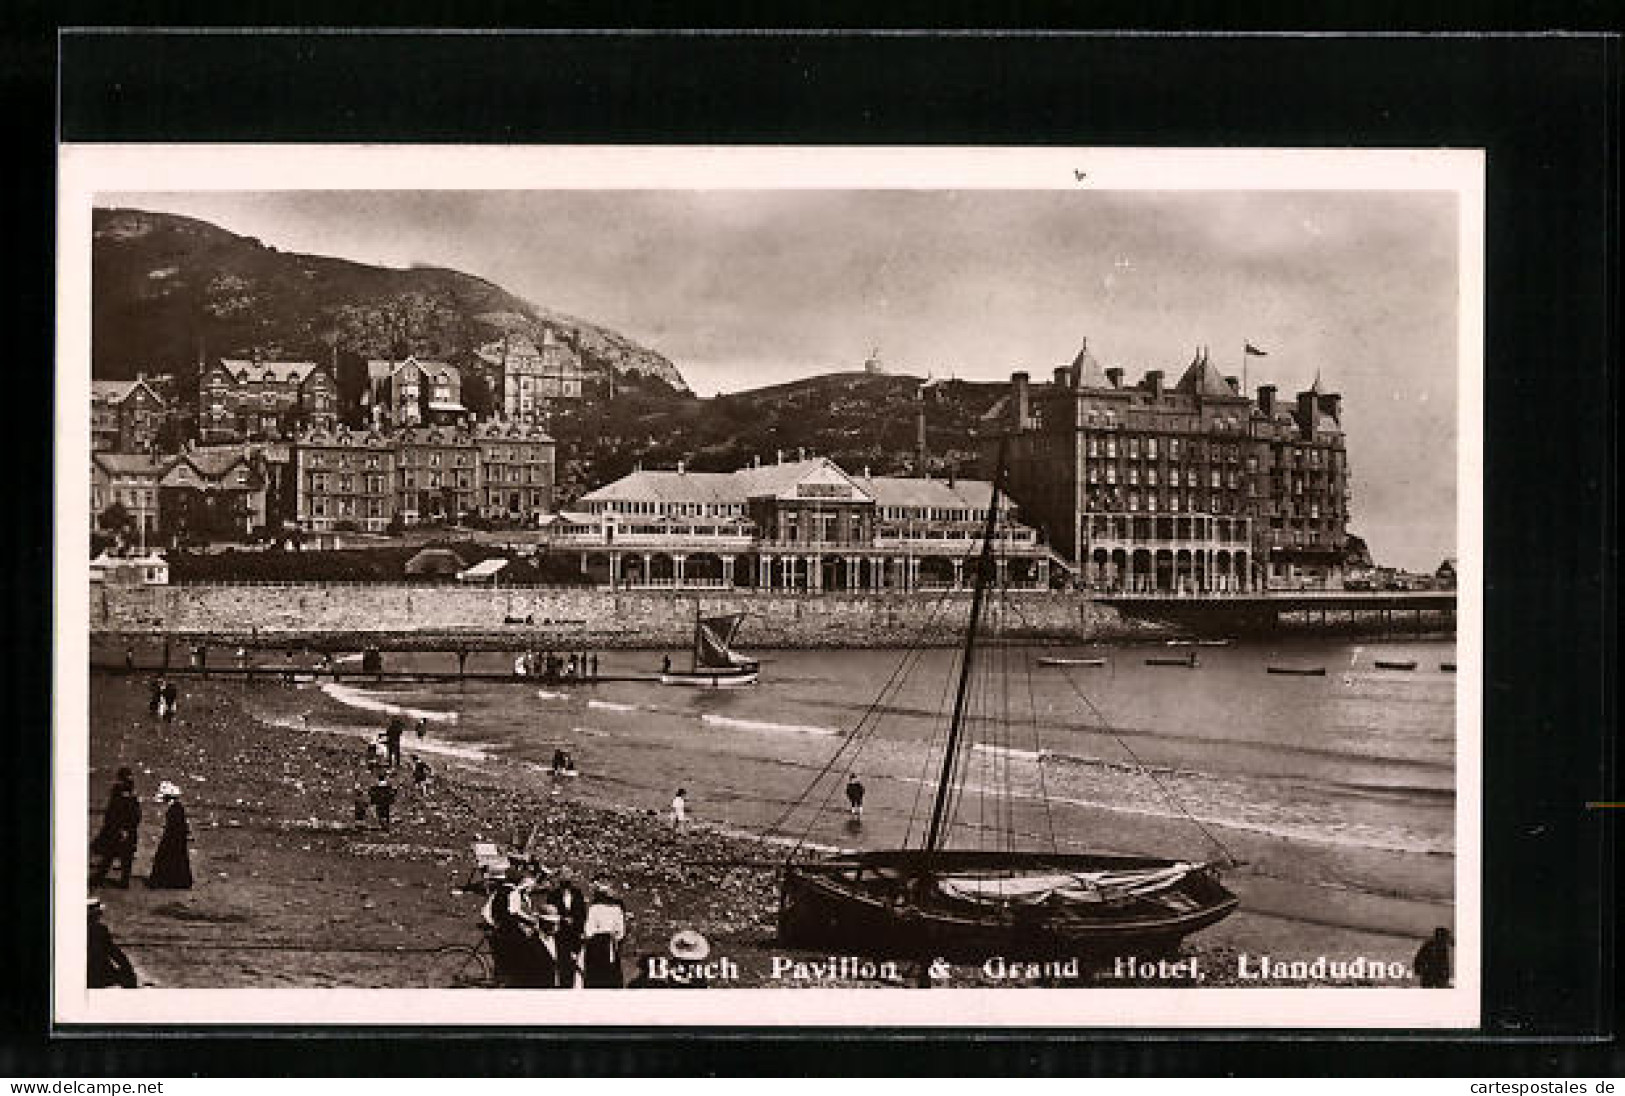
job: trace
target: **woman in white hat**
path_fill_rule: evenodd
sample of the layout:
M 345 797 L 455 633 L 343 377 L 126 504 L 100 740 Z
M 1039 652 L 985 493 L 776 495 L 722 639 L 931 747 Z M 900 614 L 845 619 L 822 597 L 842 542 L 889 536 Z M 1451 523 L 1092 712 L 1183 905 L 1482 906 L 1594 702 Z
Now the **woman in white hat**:
M 598 880 L 593 883 L 584 926 L 583 977 L 585 988 L 621 988 L 624 984 L 624 975 L 621 963 L 621 949 L 626 936 L 625 912 L 613 884 L 605 880 Z
M 165 815 L 164 827 L 147 882 L 151 889 L 190 889 L 193 883 L 188 851 L 189 827 L 184 808 L 180 801 L 181 789 L 172 781 L 163 781 L 158 790 L 158 799 L 168 804 Z

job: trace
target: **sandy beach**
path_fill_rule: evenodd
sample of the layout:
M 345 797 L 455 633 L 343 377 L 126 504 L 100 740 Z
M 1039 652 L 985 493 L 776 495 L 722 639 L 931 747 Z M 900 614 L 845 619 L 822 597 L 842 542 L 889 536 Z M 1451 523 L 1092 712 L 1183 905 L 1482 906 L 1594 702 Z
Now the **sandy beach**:
M 392 829 L 353 821 L 353 788 L 365 776 L 364 747 L 385 721 L 342 706 L 318 690 L 218 678 L 185 680 L 177 721 L 164 725 L 146 710 L 146 676 L 92 672 L 88 838 L 119 765 L 131 766 L 146 808 L 131 888 L 99 887 L 109 925 L 148 984 L 175 987 L 443 987 L 449 984 L 441 947 L 477 943 L 480 894 L 464 892 L 475 840 L 511 844 L 535 828 L 532 853 L 550 868 L 570 867 L 582 883 L 602 875 L 620 884 L 632 933 L 626 951 L 629 976 L 636 955 L 663 952 L 672 932 L 694 928 L 740 967 L 739 985 L 773 985 L 773 959 L 799 957 L 775 944 L 776 883 L 770 863 L 782 850 L 707 823 L 702 808 L 682 834 L 674 834 L 660 804 L 589 802 L 566 791 L 555 796 L 534 766 L 488 756 L 437 736 L 434 723 L 420 740 L 409 733 L 403 750 L 423 755 L 436 774 L 427 795 L 415 794 L 403 768 Z M 1371 960 L 1406 966 L 1440 910 L 1435 903 L 1369 899 L 1360 911 L 1312 899 L 1261 877 L 1233 881 L 1243 911 L 1185 943 L 1211 985 L 1324 985 L 1290 977 L 1242 977 L 1258 956 Z M 161 826 L 161 810 L 152 797 L 160 779 L 182 786 L 194 834 L 192 861 L 196 883 L 190 891 L 151 891 L 143 885 Z M 997 982 L 978 966 L 955 966 L 946 985 L 985 985 Z M 1396 983 L 1355 977 L 1349 985 Z M 1113 985 L 1163 984 L 1129 979 Z M 822 985 L 883 984 L 845 980 Z

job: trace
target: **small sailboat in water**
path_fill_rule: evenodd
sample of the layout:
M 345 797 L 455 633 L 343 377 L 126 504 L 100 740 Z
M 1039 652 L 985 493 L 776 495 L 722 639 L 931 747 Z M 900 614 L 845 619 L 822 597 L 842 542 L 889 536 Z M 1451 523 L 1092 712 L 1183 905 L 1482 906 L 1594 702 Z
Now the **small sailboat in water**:
M 920 843 L 903 847 L 802 856 L 805 831 L 782 868 L 778 921 L 779 942 L 789 947 L 834 948 L 849 954 L 986 958 L 990 956 L 1150 955 L 1175 949 L 1186 936 L 1222 920 L 1237 908 L 1238 900 L 1220 881 L 1220 869 L 1237 863 L 1230 857 L 1208 861 L 1116 852 L 1064 851 L 1051 825 L 1049 849 L 1018 850 L 1014 813 L 1008 803 L 990 812 L 1003 821 L 998 830 L 961 817 L 972 750 L 1009 759 L 1022 755 L 1035 766 L 1040 788 L 1048 752 L 1015 750 L 1009 732 L 1020 723 L 1004 701 L 1025 687 L 1021 654 L 1003 646 L 982 659 L 984 612 L 996 566 L 993 553 L 1004 469 L 1001 453 L 979 557 L 965 640 L 950 687 L 954 701 Z M 849 770 L 869 731 L 861 724 L 846 737 L 835 756 L 781 823 L 805 803 L 817 803 L 820 782 Z M 982 848 L 954 848 L 955 827 L 978 831 Z M 885 690 L 870 712 L 885 710 Z M 1000 695 L 990 677 L 1011 686 Z
M 702 618 L 697 608 L 692 658 L 689 670 L 663 669 L 659 676 L 661 684 L 673 686 L 708 687 L 737 687 L 757 684 L 759 676 L 759 662 L 733 651 L 732 644 L 745 615 L 738 613 Z

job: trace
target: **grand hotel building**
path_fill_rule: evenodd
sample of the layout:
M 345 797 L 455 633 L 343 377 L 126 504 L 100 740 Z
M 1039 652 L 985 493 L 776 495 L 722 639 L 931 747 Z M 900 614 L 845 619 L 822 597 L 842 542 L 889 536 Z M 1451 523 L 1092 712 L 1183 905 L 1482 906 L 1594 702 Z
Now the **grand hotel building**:
M 639 470 L 582 497 L 575 511 L 556 517 L 552 545 L 581 551 L 583 570 L 601 582 L 618 586 L 739 587 L 817 591 L 864 591 L 968 588 L 974 576 L 968 564 L 981 548 L 992 485 L 984 481 L 851 475 L 824 457 L 764 463 L 729 473 Z M 1031 528 L 1017 522 L 1008 500 L 1002 502 L 995 548 L 999 581 L 1009 588 L 1047 589 L 1052 557 Z
M 1081 583 L 1098 591 L 1197 593 L 1340 585 L 1347 544 L 1349 477 L 1339 395 L 1322 392 L 1319 380 L 1290 404 L 1278 400 L 1276 386 L 1262 385 L 1251 399 L 1234 376 L 1223 376 L 1200 351 L 1172 386 L 1161 370 L 1148 371 L 1137 385 L 1125 385 L 1121 368 L 1102 368 L 1085 344 L 1071 365 L 1056 368 L 1049 384 L 1033 385 L 1027 373 L 1014 373 L 1010 393 L 987 413 L 982 424 L 984 462 L 991 466 L 1000 440 L 1006 441 L 1011 494 L 1050 545 L 1075 568 Z

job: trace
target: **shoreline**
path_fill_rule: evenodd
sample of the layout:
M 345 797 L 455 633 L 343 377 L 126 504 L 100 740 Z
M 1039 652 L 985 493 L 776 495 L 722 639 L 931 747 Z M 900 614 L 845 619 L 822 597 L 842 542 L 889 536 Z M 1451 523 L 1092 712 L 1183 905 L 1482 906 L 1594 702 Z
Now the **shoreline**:
M 176 724 L 164 726 L 147 714 L 141 680 L 92 672 L 90 807 L 93 829 L 114 768 L 129 763 L 148 802 L 158 779 L 175 779 L 187 790 L 197 884 L 192 891 L 149 891 L 139 885 L 156 842 L 156 810 L 148 808 L 132 888 L 97 890 L 108 906 L 107 922 L 144 975 L 168 986 L 437 986 L 432 949 L 477 942 L 475 919 L 483 897 L 453 891 L 472 865 L 473 840 L 509 841 L 533 822 L 541 827 L 535 852 L 548 865 L 570 864 L 583 884 L 602 871 L 622 884 L 632 932 L 626 951 L 628 975 L 638 954 L 657 953 L 677 928 L 696 928 L 741 968 L 740 985 L 777 985 L 774 961 L 806 958 L 774 944 L 775 873 L 736 863 L 763 860 L 764 842 L 698 821 L 676 838 L 661 812 L 573 795 L 550 796 L 539 785 L 537 766 L 481 755 L 466 744 L 408 735 L 402 753 L 422 752 L 436 773 L 428 796 L 403 792 L 392 832 L 351 821 L 351 790 L 360 768 L 363 742 L 380 728 L 361 713 L 330 719 L 318 706 L 339 703 L 315 690 L 249 686 L 217 680 L 189 682 Z M 1408 964 L 1420 927 L 1437 913 L 1426 901 L 1369 898 L 1364 930 L 1313 923 L 1326 908 L 1300 889 L 1257 876 L 1244 881 L 1257 902 L 1187 942 L 1183 955 L 1196 957 L 1214 985 L 1300 985 L 1325 983 L 1232 977 L 1240 955 L 1369 957 Z M 954 965 L 950 985 L 1008 985 L 973 967 Z M 1161 985 L 1160 981 L 1128 980 L 1110 985 Z

